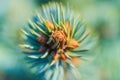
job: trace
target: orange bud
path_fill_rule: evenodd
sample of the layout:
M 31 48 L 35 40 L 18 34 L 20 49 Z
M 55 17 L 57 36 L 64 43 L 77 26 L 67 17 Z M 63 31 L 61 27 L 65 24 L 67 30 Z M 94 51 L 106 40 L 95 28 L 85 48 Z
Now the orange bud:
M 61 58 L 65 61 L 66 60 L 66 56 L 63 54 L 61 54 Z
M 72 39 L 71 39 L 68 44 L 68 46 L 71 46 L 75 48 L 79 46 L 79 44 L 76 40 Z
M 53 23 L 48 20 L 46 20 L 46 23 L 51 30 L 55 29 L 54 28 L 54 27 Z
M 59 53 L 58 55 L 57 53 L 54 57 L 55 60 L 59 59 L 60 57 Z

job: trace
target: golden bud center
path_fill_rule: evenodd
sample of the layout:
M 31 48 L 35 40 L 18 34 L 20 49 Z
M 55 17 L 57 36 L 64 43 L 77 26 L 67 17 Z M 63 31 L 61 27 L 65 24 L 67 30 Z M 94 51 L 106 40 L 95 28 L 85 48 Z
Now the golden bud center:
M 65 34 L 64 31 L 61 30 L 57 30 L 53 32 L 53 39 L 56 40 L 60 41 L 61 42 L 68 40 L 67 39 Z

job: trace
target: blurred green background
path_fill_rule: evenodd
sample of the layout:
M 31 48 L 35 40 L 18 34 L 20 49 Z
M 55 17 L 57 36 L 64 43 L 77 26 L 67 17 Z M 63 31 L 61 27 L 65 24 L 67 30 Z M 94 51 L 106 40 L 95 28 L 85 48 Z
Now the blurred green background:
M 96 55 L 96 56 L 93 57 L 93 61 L 88 64 L 85 65 L 80 67 L 79 69 L 81 72 L 81 76 L 82 76 L 81 80 L 120 80 L 120 36 L 119 38 L 120 32 L 120 0 L 0 0 L 0 80 L 34 80 L 33 74 L 31 73 L 26 65 L 25 61 L 23 60 L 23 56 L 24 56 L 21 52 L 18 47 L 19 40 L 19 29 L 23 27 L 29 17 L 35 13 L 36 8 L 40 7 L 42 5 L 46 4 L 46 3 L 55 1 L 57 2 L 61 2 L 66 5 L 67 4 L 69 4 L 71 8 L 72 9 L 81 14 L 82 18 L 98 33 L 99 38 L 98 45 L 95 51 Z

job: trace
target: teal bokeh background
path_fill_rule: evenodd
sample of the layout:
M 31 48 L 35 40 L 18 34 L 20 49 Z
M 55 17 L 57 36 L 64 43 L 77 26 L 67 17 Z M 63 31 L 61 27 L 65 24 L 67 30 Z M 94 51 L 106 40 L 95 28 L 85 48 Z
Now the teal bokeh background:
M 120 0 L 65 0 L 61 0 L 61 2 L 65 4 L 69 4 L 71 8 L 72 9 L 81 14 L 81 15 L 86 22 L 98 33 L 99 39 L 97 47 L 95 51 L 97 55 L 92 57 L 94 58 L 92 62 L 88 62 L 88 64 L 82 65 L 79 67 L 79 71 L 81 71 L 81 76 L 82 76 L 81 80 L 120 80 L 120 57 L 119 59 L 120 53 L 120 36 L 119 38 L 120 32 Z M 19 39 L 19 34 L 18 36 L 19 30 L 20 28 L 24 27 L 24 25 L 29 17 L 35 13 L 36 8 L 37 8 L 46 3 L 55 1 L 60 2 L 60 0 L 0 0 L 0 80 L 34 80 L 34 78 L 32 74 L 27 67 L 24 60 L 23 59 L 24 55 L 23 55 L 18 47 Z

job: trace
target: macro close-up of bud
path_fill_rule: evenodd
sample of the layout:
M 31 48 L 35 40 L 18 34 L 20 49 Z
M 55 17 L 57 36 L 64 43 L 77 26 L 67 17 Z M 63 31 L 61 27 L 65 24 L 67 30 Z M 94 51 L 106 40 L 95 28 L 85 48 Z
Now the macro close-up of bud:
M 21 44 L 19 45 L 22 49 L 26 56 L 25 60 L 26 59 L 28 63 L 32 64 L 32 68 L 36 68 L 37 79 L 40 80 L 78 80 L 80 79 L 80 75 L 78 70 L 77 69 L 78 66 L 82 63 L 82 59 L 88 55 L 90 55 L 93 47 L 94 47 L 96 42 L 92 32 L 91 33 L 90 27 L 87 26 L 87 25 L 82 19 L 79 15 L 70 10 L 68 6 L 64 7 L 62 4 L 54 3 L 49 3 L 48 5 L 44 5 L 40 10 L 36 11 L 35 15 L 30 19 L 28 20 L 28 24 L 23 28 L 25 29 L 21 29 Z
M 120 9 L 120 0 L 87 0 L 89 1 L 83 0 L 0 0 L 0 80 L 120 80 L 120 57 L 119 59 L 120 51 L 120 12 L 119 7 Z

